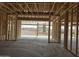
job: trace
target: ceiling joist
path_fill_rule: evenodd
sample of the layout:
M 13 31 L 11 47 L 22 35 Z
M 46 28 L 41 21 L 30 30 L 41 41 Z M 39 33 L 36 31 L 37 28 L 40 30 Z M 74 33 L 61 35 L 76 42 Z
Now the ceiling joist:
M 0 5 L 6 8 L 13 13 L 14 11 L 7 6 L 2 3 L 0 3 Z

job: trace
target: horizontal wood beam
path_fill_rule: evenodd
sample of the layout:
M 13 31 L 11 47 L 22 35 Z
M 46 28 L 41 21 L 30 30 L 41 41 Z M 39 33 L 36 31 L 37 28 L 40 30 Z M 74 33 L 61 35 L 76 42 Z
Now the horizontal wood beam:
M 30 20 L 41 21 L 49 21 L 49 18 L 35 18 L 23 17 L 17 17 L 18 20 Z
M 25 15 L 32 15 L 32 14 L 33 13 L 33 15 L 37 15 L 39 14 L 40 15 L 49 15 L 49 12 L 34 12 L 30 13 L 32 12 L 25 12 L 23 10 L 21 16 L 22 14 Z M 15 11 L 19 14 L 21 13 L 19 11 Z M 53 15 L 53 12 L 51 12 L 51 15 Z M 9 13 L 8 13 L 9 15 L 11 14 Z M 15 14 L 14 12 L 13 14 Z M 37 14 L 37 13 L 38 13 L 38 14 Z

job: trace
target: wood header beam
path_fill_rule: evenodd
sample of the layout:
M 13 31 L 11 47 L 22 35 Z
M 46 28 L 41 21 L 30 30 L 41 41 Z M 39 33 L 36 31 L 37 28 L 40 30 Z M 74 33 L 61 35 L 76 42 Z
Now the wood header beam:
M 49 21 L 49 18 L 37 18 L 25 17 L 17 17 L 18 20 L 30 20 L 41 21 Z
M 32 12 L 32 13 L 31 12 L 24 12 L 22 13 L 23 15 L 49 15 L 49 12 L 38 12 L 38 14 L 37 14 L 37 12 Z M 9 15 L 14 15 L 14 13 L 13 14 L 8 13 Z M 19 11 L 17 11 L 19 15 L 20 14 Z M 53 12 L 51 12 L 51 15 L 53 15 Z M 33 14 L 32 13 L 33 13 Z M 56 15 L 57 16 L 57 15 Z

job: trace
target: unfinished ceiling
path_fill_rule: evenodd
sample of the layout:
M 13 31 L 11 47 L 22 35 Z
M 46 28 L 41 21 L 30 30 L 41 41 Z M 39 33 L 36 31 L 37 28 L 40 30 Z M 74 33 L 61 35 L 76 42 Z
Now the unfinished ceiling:
M 57 17 L 61 15 L 59 14 L 63 15 L 65 12 L 66 11 L 73 7 L 76 7 L 77 5 L 77 3 L 73 3 L 61 2 L 63 3 L 59 2 L 38 2 L 40 3 L 36 2 L 27 2 L 29 3 L 25 2 L 14 2 L 10 3 L 12 2 L 2 3 L 1 1 L 0 6 L 0 12 L 1 14 L 14 15 L 18 15 L 18 17 L 26 17 L 28 18 L 26 19 L 31 18 L 35 19 L 35 18 L 39 19 L 43 18 L 44 20 L 44 18 L 48 20 L 52 14 L 52 16 L 57 16 Z M 26 18 L 22 18 L 24 19 Z
M 12 3 L 8 2 L 10 3 L 0 3 L 0 12 L 2 13 L 6 12 L 4 13 L 11 14 L 42 14 L 47 15 L 52 14 L 52 15 L 56 13 L 57 15 L 62 8 L 63 10 L 66 9 L 65 7 L 70 4 L 72 5 L 73 4 L 73 5 L 77 3 L 60 3 L 53 2 L 45 3 L 47 2 L 41 3 L 30 3 L 22 2 L 24 3 L 20 2 L 22 3 L 16 2 L 17 3 Z

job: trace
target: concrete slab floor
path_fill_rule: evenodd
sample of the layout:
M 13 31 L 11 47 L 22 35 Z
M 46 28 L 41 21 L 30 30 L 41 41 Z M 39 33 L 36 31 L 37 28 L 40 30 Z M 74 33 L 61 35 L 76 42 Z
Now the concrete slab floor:
M 4 56 L 15 57 L 74 57 L 72 54 L 62 47 L 61 48 L 60 44 L 54 43 L 48 43 L 47 40 L 33 39 L 28 39 L 30 38 L 26 39 L 19 39 L 16 41 L 0 41 L 0 56 Z

